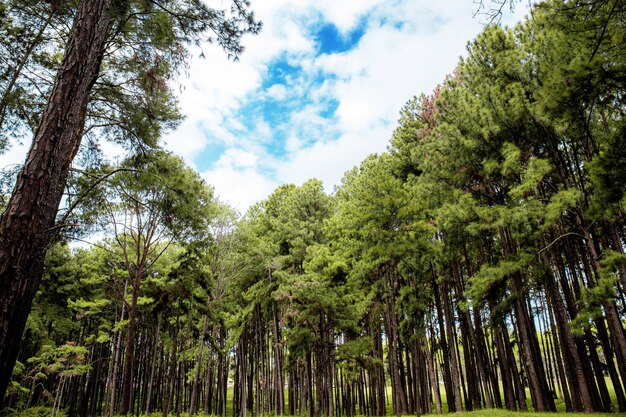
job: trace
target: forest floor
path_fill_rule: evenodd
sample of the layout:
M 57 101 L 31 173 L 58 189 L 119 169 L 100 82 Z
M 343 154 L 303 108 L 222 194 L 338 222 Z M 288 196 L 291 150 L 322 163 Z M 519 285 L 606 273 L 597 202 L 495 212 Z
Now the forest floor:
M 487 409 L 485 410 L 481 410 L 469 412 L 455 413 L 454 416 L 471 417 L 518 417 L 531 415 L 538 417 L 554 417 L 555 413 L 545 412 L 540 413 L 538 412 L 521 412 L 523 411 L 512 412 L 507 410 L 497 409 Z M 594 413 L 591 415 L 595 417 L 608 416 L 606 417 L 626 416 L 626 413 Z M 579 417 L 588 416 L 591 414 L 579 413 L 566 413 L 562 411 L 558 414 L 566 414 L 567 417 Z

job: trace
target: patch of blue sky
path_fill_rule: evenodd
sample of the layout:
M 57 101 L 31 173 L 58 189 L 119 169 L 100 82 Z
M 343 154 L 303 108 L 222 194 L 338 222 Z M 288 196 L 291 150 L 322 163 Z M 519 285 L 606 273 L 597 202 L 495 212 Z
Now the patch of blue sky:
M 209 138 L 208 142 L 201 152 L 194 157 L 195 162 L 199 171 L 201 172 L 210 169 L 214 164 L 226 150 L 226 146 L 223 142 L 216 140 L 212 140 Z
M 236 116 L 241 122 L 245 130 L 237 134 L 244 137 L 262 147 L 266 153 L 279 159 L 285 156 L 289 152 L 287 142 L 288 138 L 294 136 L 298 137 L 304 146 L 310 145 L 323 138 L 319 137 L 324 133 L 324 139 L 333 139 L 337 136 L 328 128 L 324 130 L 319 124 L 319 118 L 326 120 L 332 120 L 339 103 L 336 99 L 323 99 L 316 102 L 308 95 L 303 96 L 290 94 L 283 100 L 277 100 L 259 93 L 257 101 L 249 101 L 238 110 Z M 263 136 L 263 132 L 259 132 L 258 123 L 265 123 L 270 127 L 269 136 Z M 298 114 L 307 114 L 312 108 L 313 112 L 308 119 L 298 118 Z
M 317 91 L 319 86 L 332 79 L 331 74 L 306 72 L 298 62 L 298 57 L 284 53 L 269 63 L 259 89 L 247 97 L 230 117 L 239 121 L 239 128 L 226 127 L 233 135 L 262 148 L 267 154 L 279 159 L 285 157 L 289 151 L 287 143 L 288 138 L 297 137 L 303 146 L 310 146 L 320 139 L 327 140 L 337 139 L 338 133 L 327 127 L 331 125 L 340 102 L 332 97 L 312 97 L 309 92 Z M 331 24 L 324 24 L 318 27 L 318 54 L 347 51 L 355 46 L 364 34 L 366 21 L 364 20 L 349 33 L 340 33 L 337 27 Z M 210 168 L 228 146 L 218 139 L 209 137 L 208 145 L 196 159 L 201 170 Z
M 366 25 L 366 19 L 361 19 L 358 25 L 353 29 L 347 33 L 341 33 L 337 26 L 331 23 L 325 23 L 317 28 L 314 37 L 318 46 L 318 50 L 320 54 L 329 54 L 345 52 L 354 48 L 358 43 L 365 33 Z
M 319 114 L 322 118 L 330 119 L 334 118 L 335 114 L 336 111 L 340 103 L 337 99 L 331 98 L 325 102 L 325 107 Z
M 287 84 L 293 76 L 301 72 L 302 68 L 298 65 L 292 65 L 290 60 L 286 56 L 282 56 L 274 60 L 268 65 L 261 88 L 265 89 L 275 84 Z

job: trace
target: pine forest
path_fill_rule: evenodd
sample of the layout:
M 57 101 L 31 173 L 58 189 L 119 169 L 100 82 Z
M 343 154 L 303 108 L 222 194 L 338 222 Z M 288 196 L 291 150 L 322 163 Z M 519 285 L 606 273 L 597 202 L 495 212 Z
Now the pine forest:
M 528 17 L 513 27 L 491 24 L 467 44 L 467 53 L 432 92 L 411 91 L 387 146 L 387 152 L 371 155 L 344 175 L 341 184 L 330 193 L 318 179 L 283 186 L 242 214 L 220 201 L 213 188 L 179 157 L 159 147 L 161 134 L 182 120 L 170 81 L 186 67 L 190 45 L 208 40 L 236 59 L 242 52 L 241 37 L 262 30 L 247 0 L 227 0 L 225 12 L 191 0 L 118 1 L 114 0 L 50 1 L 8 0 L 0 3 L 0 146 L 17 137 L 34 139 L 26 163 L 3 176 L 0 234 L 0 395 L 2 415 L 30 416 L 207 415 L 226 417 L 289 416 L 334 417 L 437 414 L 495 409 L 536 412 L 626 412 L 626 0 L 551 0 L 534 4 Z M 127 149 L 126 157 L 113 163 L 101 160 L 100 140 L 110 140 Z

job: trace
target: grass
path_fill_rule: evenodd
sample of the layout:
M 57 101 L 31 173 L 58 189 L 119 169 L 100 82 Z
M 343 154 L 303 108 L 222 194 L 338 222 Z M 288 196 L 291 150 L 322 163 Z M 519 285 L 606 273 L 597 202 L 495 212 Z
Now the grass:
M 455 413 L 454 416 L 481 417 L 515 417 L 526 416 L 530 415 L 539 417 L 554 417 L 555 413 L 545 412 L 520 412 L 522 411 L 514 412 L 498 409 L 489 409 L 487 410 L 481 410 L 469 412 Z M 597 417 L 608 416 L 606 417 L 626 416 L 626 413 L 594 413 L 593 416 Z M 590 414 L 580 413 L 566 413 L 567 417 L 588 417 Z M 562 412 L 564 413 L 564 408 Z
M 534 417 L 554 417 L 556 413 L 545 412 L 541 413 L 532 411 L 525 412 L 520 411 L 512 412 L 507 410 L 497 409 L 486 409 L 468 412 L 447 413 L 447 407 L 445 395 L 445 391 L 441 385 L 441 392 L 443 407 L 443 415 L 459 417 L 525 417 L 531 415 Z M 37 407 L 15 413 L 9 413 L 8 416 L 15 417 L 42 417 L 50 415 L 50 409 L 45 407 Z M 233 388 L 229 387 L 227 395 L 227 417 L 232 417 L 232 404 Z M 391 387 L 387 386 L 387 403 L 386 410 L 388 416 L 393 416 L 391 400 Z M 592 417 L 626 417 L 626 413 L 593 413 Z M 561 414 L 565 414 L 565 406 L 564 401 L 560 398 L 556 398 L 556 403 L 557 413 Z M 613 388 L 610 379 L 607 378 L 607 384 L 615 410 L 617 406 Z M 590 414 L 580 413 L 567 413 L 566 417 L 588 417 Z M 140 417 L 162 417 L 162 412 L 155 412 L 148 415 L 143 415 Z M 530 391 L 526 389 L 528 408 L 532 410 L 532 404 L 530 398 Z M 183 410 L 180 417 L 188 417 L 188 410 Z M 208 415 L 200 414 L 196 414 L 197 417 L 219 417 Z M 252 413 L 248 413 L 246 417 L 260 417 Z M 274 417 L 274 414 L 268 414 L 261 417 Z M 302 416 L 292 416 L 295 417 L 308 417 L 308 413 Z M 175 417 L 175 414 L 170 412 L 169 417 Z M 62 413 L 60 417 L 65 417 Z M 428 414 L 432 416 L 437 414 Z M 286 414 L 285 417 L 291 417 Z

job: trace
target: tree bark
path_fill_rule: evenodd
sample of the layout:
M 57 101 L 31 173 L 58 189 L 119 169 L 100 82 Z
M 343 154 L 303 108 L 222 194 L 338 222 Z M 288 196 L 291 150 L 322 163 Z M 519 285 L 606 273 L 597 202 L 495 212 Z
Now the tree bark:
M 133 380 L 135 343 L 137 328 L 137 306 L 139 290 L 139 283 L 137 278 L 135 277 L 132 285 L 133 291 L 131 304 L 128 306 L 129 320 L 124 364 L 122 389 L 120 411 L 121 416 L 129 413 L 132 393 L 132 384 Z
M 587 413 L 595 411 L 593 406 L 589 389 L 589 383 L 582 369 L 581 359 L 576 348 L 574 338 L 567 323 L 568 322 L 561 296 L 551 276 L 547 276 L 545 281 L 546 285 L 546 292 L 550 298 L 555 318 L 557 328 L 563 351 L 563 357 L 568 359 L 566 363 L 566 373 L 569 369 L 568 378 L 571 385 L 577 384 L 580 397 L 580 405 L 583 410 L 575 409 L 572 411 L 583 411 Z
M 192 387 L 190 404 L 189 409 L 189 416 L 192 417 L 197 412 L 198 387 L 203 359 L 204 340 L 207 333 L 210 315 L 210 300 L 211 302 L 210 295 L 207 300 L 206 308 L 207 308 L 204 319 L 202 332 L 199 338 L 199 350 L 196 361 L 196 368 Z
M 432 281 L 436 310 L 436 320 L 439 326 L 440 339 L 439 343 L 441 347 L 443 359 L 443 367 L 444 387 L 445 387 L 447 403 L 449 412 L 461 411 L 456 409 L 457 403 L 455 394 L 454 383 L 450 364 L 451 360 L 451 355 L 450 350 L 446 336 L 444 316 L 444 313 L 441 301 L 440 290 L 439 283 L 438 285 L 434 267 L 431 264 Z
M 90 93 L 99 73 L 110 25 L 111 0 L 88 0 L 80 3 L 67 43 L 63 62 L 58 72 L 48 103 L 37 128 L 25 163 L 18 176 L 14 190 L 0 221 L 0 399 L 4 397 L 14 367 L 27 317 L 42 277 L 45 252 L 51 239 L 57 210 L 61 199 L 70 164 L 78 151 L 82 136 Z

